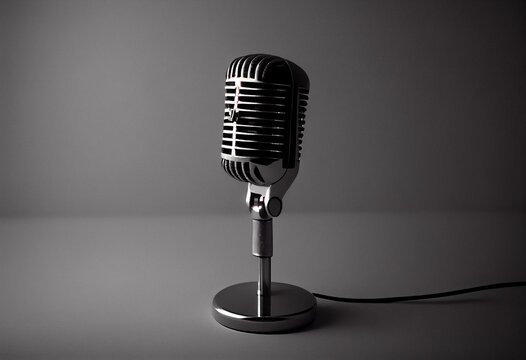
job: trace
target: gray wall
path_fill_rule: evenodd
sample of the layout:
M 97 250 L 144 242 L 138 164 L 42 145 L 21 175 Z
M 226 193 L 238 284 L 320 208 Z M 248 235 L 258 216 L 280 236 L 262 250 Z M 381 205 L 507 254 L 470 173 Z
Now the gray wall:
M 278 1 L 1 1 L 0 6 L 0 214 L 5 216 L 147 214 L 244 211 L 244 186 L 225 175 L 218 164 L 222 124 L 224 71 L 232 58 L 248 53 L 265 52 L 289 58 L 305 68 L 311 79 L 311 93 L 301 171 L 286 199 L 285 210 L 416 211 L 526 211 L 526 11 L 524 2 Z

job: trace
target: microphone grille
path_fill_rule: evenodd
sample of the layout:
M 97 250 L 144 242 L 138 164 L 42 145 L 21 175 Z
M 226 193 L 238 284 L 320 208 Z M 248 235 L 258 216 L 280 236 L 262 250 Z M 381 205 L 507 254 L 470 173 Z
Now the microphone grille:
M 291 96 L 290 86 L 279 84 L 270 84 L 246 79 L 242 80 L 227 79 L 225 86 L 225 108 L 223 128 L 222 154 L 243 158 L 258 159 L 269 162 L 285 158 L 287 136 L 290 131 L 290 122 L 287 117 L 289 112 L 288 108 Z
M 295 64 L 278 56 L 259 54 L 254 54 L 240 57 L 232 61 L 226 72 L 225 87 L 225 104 L 221 150 L 222 166 L 227 173 L 238 180 L 260 185 L 269 185 L 281 177 L 287 169 L 296 168 L 300 157 L 308 98 L 309 80 L 305 72 Z
M 266 181 L 262 175 L 259 171 L 258 167 L 252 165 L 248 162 L 234 161 L 221 158 L 221 164 L 226 173 L 232 177 L 240 181 L 247 182 L 257 185 L 266 185 Z

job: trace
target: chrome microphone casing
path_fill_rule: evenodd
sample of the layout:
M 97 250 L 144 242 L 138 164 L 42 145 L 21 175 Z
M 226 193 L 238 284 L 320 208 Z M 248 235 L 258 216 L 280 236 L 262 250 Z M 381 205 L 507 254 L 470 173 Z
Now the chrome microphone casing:
M 220 324 L 236 330 L 261 333 L 291 331 L 311 323 L 316 315 L 316 300 L 310 292 L 293 285 L 271 282 L 271 258 L 273 254 L 273 238 L 272 219 L 280 215 L 282 208 L 282 200 L 298 173 L 310 82 L 306 72 L 291 61 L 272 55 L 255 54 L 239 57 L 232 61 L 226 72 L 225 89 L 225 105 L 221 151 L 221 166 L 234 179 L 248 183 L 246 202 L 252 218 L 252 254 L 260 259 L 260 264 L 258 281 L 233 285 L 222 290 L 214 298 L 212 307 L 213 316 Z
M 232 61 L 226 72 L 225 89 L 225 106 L 221 152 L 221 164 L 225 171 L 235 179 L 248 183 L 247 204 L 251 209 L 253 205 L 251 193 L 264 198 L 264 204 L 268 214 L 273 217 L 278 216 L 281 211 L 281 202 L 283 197 L 298 173 L 310 82 L 306 72 L 293 62 L 273 55 L 255 54 L 240 57 Z

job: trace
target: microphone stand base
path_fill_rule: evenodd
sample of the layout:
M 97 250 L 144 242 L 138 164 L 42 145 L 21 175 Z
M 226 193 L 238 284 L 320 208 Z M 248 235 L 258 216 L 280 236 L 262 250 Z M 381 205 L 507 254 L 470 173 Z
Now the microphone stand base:
M 317 303 L 315 297 L 309 292 L 299 287 L 288 284 L 273 282 L 271 286 L 271 292 L 269 296 L 257 296 L 258 282 L 245 282 L 228 287 L 217 293 L 213 300 L 212 311 L 215 320 L 224 326 L 239 331 L 257 333 L 280 333 L 291 332 L 306 326 L 315 319 Z

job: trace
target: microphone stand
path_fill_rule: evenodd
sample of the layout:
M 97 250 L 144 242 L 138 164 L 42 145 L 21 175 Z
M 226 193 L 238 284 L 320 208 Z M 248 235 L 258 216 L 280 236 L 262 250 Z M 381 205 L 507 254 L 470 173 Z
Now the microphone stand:
M 221 324 L 235 330 L 259 333 L 286 332 L 295 330 L 311 323 L 315 319 L 317 302 L 311 293 L 297 286 L 281 283 L 271 282 L 271 258 L 273 254 L 273 218 L 280 215 L 282 208 L 282 199 L 298 172 L 298 165 L 295 169 L 288 169 L 284 176 L 277 182 L 269 186 L 260 186 L 249 183 L 246 196 L 246 202 L 252 218 L 252 254 L 259 258 L 259 273 L 257 282 L 250 282 L 233 285 L 222 290 L 214 297 L 212 309 L 214 318 Z

